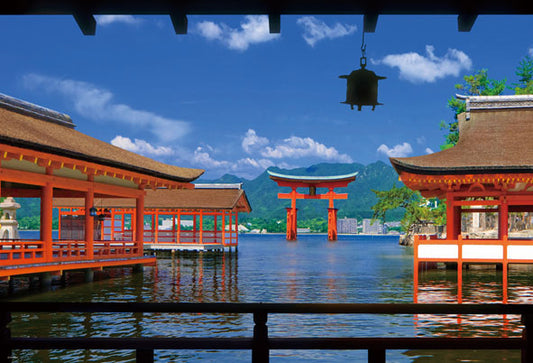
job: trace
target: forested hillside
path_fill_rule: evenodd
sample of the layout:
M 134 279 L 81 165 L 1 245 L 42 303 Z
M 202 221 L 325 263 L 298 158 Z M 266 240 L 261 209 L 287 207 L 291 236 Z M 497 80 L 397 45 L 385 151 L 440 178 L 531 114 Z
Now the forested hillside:
M 355 171 L 359 173 L 355 181 L 346 188 L 340 188 L 335 190 L 342 193 L 348 192 L 348 200 L 335 200 L 335 207 L 339 209 L 338 214 L 339 219 L 345 217 L 362 219 L 371 217 L 373 213 L 371 208 L 376 202 L 376 197 L 371 189 L 382 190 L 390 189 L 394 185 L 400 185 L 397 174 L 392 167 L 382 162 L 376 162 L 366 166 L 357 163 L 347 164 L 335 164 L 323 163 L 304 168 L 286 170 L 273 167 L 269 170 L 294 175 L 315 175 L 319 176 L 348 174 Z M 199 180 L 198 183 L 233 183 L 242 182 L 253 210 L 249 215 L 243 213 L 240 217 L 240 221 L 245 222 L 256 218 L 267 221 L 285 220 L 286 216 L 285 207 L 290 206 L 290 200 L 279 200 L 277 196 L 278 192 L 288 192 L 290 188 L 280 188 L 269 177 L 266 171 L 254 179 L 248 180 L 232 175 L 225 175 L 215 180 Z M 36 229 L 39 225 L 40 200 L 36 198 L 19 198 L 15 200 L 23 207 L 17 213 L 18 220 L 22 228 Z M 326 219 L 328 202 L 324 200 L 298 200 L 297 204 L 299 221 L 315 219 Z M 403 209 L 387 213 L 388 220 L 399 220 L 403 214 Z M 325 192 L 318 188 L 317 192 Z M 57 211 L 53 216 L 57 218 Z
M 357 163 L 347 164 L 337 164 L 323 163 L 304 168 L 286 170 L 273 167 L 268 170 L 294 175 L 344 175 L 355 171 L 359 173 L 355 181 L 346 188 L 340 188 L 335 191 L 348 193 L 348 200 L 335 200 L 335 207 L 339 209 L 337 217 L 370 218 L 373 213 L 371 208 L 377 200 L 371 189 L 382 190 L 389 189 L 394 185 L 401 185 L 397 174 L 391 166 L 379 161 L 366 166 Z M 266 171 L 251 181 L 231 175 L 225 175 L 215 181 L 200 180 L 199 183 L 206 182 L 225 183 L 242 182 L 253 210 L 248 216 L 244 214 L 240 217 L 242 221 L 252 218 L 279 220 L 285 219 L 286 214 L 285 207 L 290 206 L 290 200 L 280 200 L 276 197 L 278 192 L 289 192 L 290 188 L 280 188 L 269 177 Z M 318 218 L 327 218 L 327 210 L 328 202 L 324 200 L 298 200 L 297 204 L 299 220 Z M 399 220 L 403 213 L 402 209 L 388 213 L 387 218 L 391 220 Z M 323 192 L 320 188 L 317 192 Z

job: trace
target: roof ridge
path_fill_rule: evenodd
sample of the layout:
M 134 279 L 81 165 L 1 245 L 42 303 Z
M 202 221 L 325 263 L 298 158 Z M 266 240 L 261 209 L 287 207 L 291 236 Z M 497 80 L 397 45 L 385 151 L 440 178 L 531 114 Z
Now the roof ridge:
M 69 115 L 25 101 L 0 93 L 0 107 L 28 116 L 29 116 L 70 128 L 75 128 L 75 125 Z

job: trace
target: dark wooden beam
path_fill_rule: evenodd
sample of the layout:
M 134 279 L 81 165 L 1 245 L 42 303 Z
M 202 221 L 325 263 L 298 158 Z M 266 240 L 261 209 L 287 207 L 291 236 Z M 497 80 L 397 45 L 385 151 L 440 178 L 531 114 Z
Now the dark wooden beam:
M 21 0 L 19 1 L 0 1 L 0 14 L 9 15 L 25 15 L 34 14 L 51 15 L 72 14 L 80 8 L 90 9 L 91 14 L 97 15 L 106 14 L 131 14 L 167 15 L 181 10 L 190 15 L 216 15 L 262 14 L 267 15 L 275 11 L 283 15 L 352 14 L 359 15 L 375 13 L 390 15 L 457 15 L 465 13 L 465 9 L 474 14 L 485 15 L 522 15 L 533 14 L 533 1 L 471 0 L 454 1 L 446 0 L 405 0 L 401 1 L 383 0 L 359 0 L 355 1 L 339 0 L 284 0 L 135 0 Z
M 93 15 L 89 13 L 77 11 L 73 13 L 73 16 L 77 23 L 80 29 L 84 35 L 95 35 L 96 29 L 96 21 Z
M 272 14 L 272 13 L 268 15 L 269 23 L 269 32 L 272 34 L 279 34 L 281 29 L 280 18 L 280 13 L 276 13 Z
M 458 31 L 461 32 L 470 32 L 476 20 L 478 15 L 476 14 L 462 14 L 458 15 Z
M 375 32 L 378 19 L 378 14 L 376 13 L 367 13 L 369 14 L 364 14 L 363 23 L 363 31 L 367 33 L 373 33 Z
M 176 34 L 187 34 L 188 28 L 188 21 L 187 17 L 185 13 L 171 13 L 170 16 L 174 29 Z

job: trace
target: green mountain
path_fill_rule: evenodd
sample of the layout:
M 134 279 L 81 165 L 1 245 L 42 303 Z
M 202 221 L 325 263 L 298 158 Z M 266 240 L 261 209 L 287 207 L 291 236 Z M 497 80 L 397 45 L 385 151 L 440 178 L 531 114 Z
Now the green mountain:
M 379 161 L 366 166 L 356 163 L 349 164 L 331 163 L 324 163 L 313 165 L 309 167 L 287 170 L 273 167 L 268 170 L 286 174 L 297 175 L 314 175 L 318 176 L 347 174 L 357 171 L 358 175 L 355 181 L 349 184 L 347 188 L 339 188 L 335 191 L 342 193 L 348 193 L 348 200 L 335 200 L 335 206 L 338 210 L 338 218 L 346 217 L 362 219 L 371 217 L 373 213 L 371 208 L 377 200 L 372 190 L 384 190 L 389 189 L 394 185 L 401 185 L 397 174 L 392 167 Z M 250 218 L 258 218 L 268 220 L 283 220 L 287 217 L 285 208 L 290 206 L 290 200 L 279 200 L 276 195 L 280 192 L 289 192 L 290 188 L 280 188 L 269 177 L 266 171 L 254 179 L 248 180 L 227 174 L 216 180 L 199 180 L 199 183 L 231 183 L 242 182 L 252 208 L 252 213 L 240 215 L 240 220 L 245 221 Z M 328 200 L 297 200 L 298 220 L 317 218 L 327 218 Z M 402 210 L 390 212 L 387 216 L 387 220 L 400 220 L 403 214 Z M 327 190 L 318 188 L 317 192 L 324 192 Z
M 335 206 L 338 210 L 338 218 L 346 217 L 359 219 L 372 217 L 373 212 L 371 208 L 376 202 L 376 198 L 372 190 L 385 190 L 390 188 L 394 185 L 400 185 L 397 174 L 392 167 L 379 161 L 366 166 L 357 163 L 345 164 L 321 163 L 305 168 L 300 168 L 288 170 L 273 167 L 269 170 L 286 174 L 297 175 L 315 175 L 319 176 L 348 174 L 355 171 L 359 173 L 355 181 L 346 188 L 339 188 L 335 191 L 342 193 L 348 193 L 348 200 L 335 200 Z M 290 200 L 279 200 L 276 195 L 280 192 L 289 192 L 290 188 L 280 188 L 269 177 L 266 171 L 254 179 L 250 180 L 227 174 L 215 180 L 199 180 L 199 183 L 242 183 L 252 207 L 252 212 L 248 214 L 241 214 L 239 219 L 244 222 L 253 218 L 258 218 L 264 220 L 285 220 L 286 216 L 285 208 L 290 206 Z M 19 222 L 23 228 L 38 228 L 40 209 L 40 198 L 17 198 L 16 200 L 23 207 L 16 212 Z M 297 200 L 298 220 L 307 220 L 316 218 L 327 219 L 328 200 Z M 400 220 L 403 215 L 403 209 L 387 213 L 387 221 Z M 317 193 L 326 192 L 326 190 L 318 188 Z M 57 217 L 57 211 L 54 211 L 54 217 Z

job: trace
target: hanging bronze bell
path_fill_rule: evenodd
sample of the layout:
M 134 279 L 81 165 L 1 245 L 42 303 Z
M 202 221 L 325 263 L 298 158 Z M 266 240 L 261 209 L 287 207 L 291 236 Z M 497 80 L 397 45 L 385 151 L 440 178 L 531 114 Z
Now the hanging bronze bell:
M 366 57 L 362 57 L 360 62 L 361 68 L 353 71 L 348 75 L 342 75 L 338 77 L 347 79 L 346 101 L 340 103 L 349 104 L 353 110 L 355 105 L 359 106 L 357 111 L 361 111 L 362 106 L 372 106 L 372 110 L 375 110 L 375 105 L 383 105 L 377 101 L 378 87 L 378 80 L 385 79 L 387 77 L 378 76 L 372 71 L 366 69 Z

